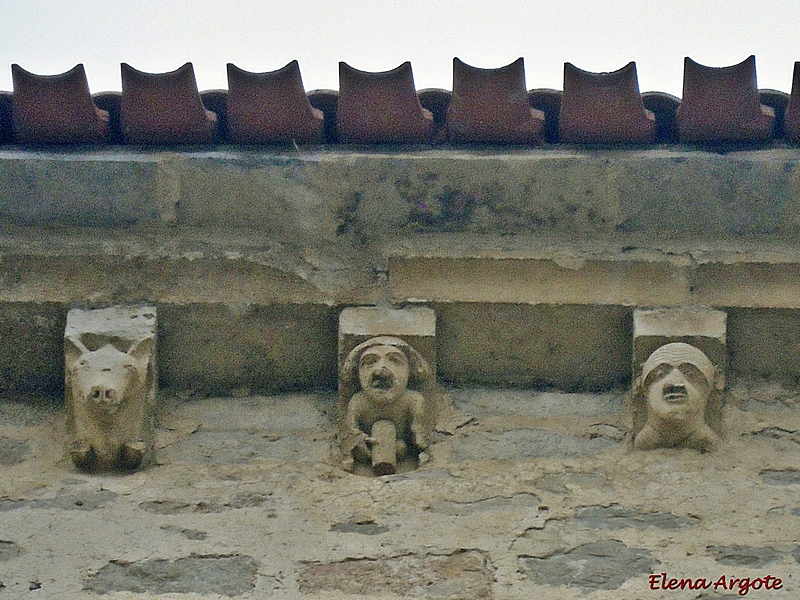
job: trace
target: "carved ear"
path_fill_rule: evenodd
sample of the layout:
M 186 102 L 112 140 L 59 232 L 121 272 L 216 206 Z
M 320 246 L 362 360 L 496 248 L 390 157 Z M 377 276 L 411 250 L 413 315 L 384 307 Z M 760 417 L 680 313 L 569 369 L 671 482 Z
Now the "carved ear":
M 69 371 L 81 356 L 90 352 L 78 337 L 68 336 L 65 340 L 64 348 L 65 352 L 65 364 L 67 369 Z
M 406 349 L 410 365 L 411 377 L 418 383 L 423 384 L 428 382 L 432 374 L 432 371 L 430 366 L 423 356 L 414 348 L 410 345 L 406 346 Z
M 142 371 L 145 372 L 149 363 L 152 354 L 155 341 L 153 337 L 148 337 L 141 340 L 135 341 L 126 354 L 130 356 L 138 363 Z
M 714 377 L 713 386 L 716 390 L 721 391 L 725 388 L 725 376 L 723 372 L 717 367 L 715 369 L 715 373 Z
M 342 382 L 349 383 L 357 378 L 356 374 L 361 353 L 360 345 L 352 350 L 351 351 L 341 365 L 339 376 Z

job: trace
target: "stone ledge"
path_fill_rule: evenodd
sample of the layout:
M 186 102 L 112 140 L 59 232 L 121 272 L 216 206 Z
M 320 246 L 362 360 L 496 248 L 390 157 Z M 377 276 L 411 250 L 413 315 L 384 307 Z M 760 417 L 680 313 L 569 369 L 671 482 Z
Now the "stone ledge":
M 378 273 L 382 267 L 382 260 L 343 242 L 330 243 L 323 248 L 299 248 L 276 241 L 258 232 L 191 228 L 161 227 L 156 230 L 121 229 L 5 227 L 0 236 L 0 302 L 52 302 L 86 304 L 133 303 L 143 301 L 177 304 L 188 303 L 270 304 L 274 303 L 373 304 L 381 298 Z
M 486 236 L 463 234 L 404 237 L 387 244 L 390 296 L 393 302 L 496 302 L 500 303 L 610 305 L 646 307 L 699 305 L 721 307 L 776 308 L 800 308 L 800 245 L 795 241 L 758 238 L 743 238 L 734 240 L 688 239 L 665 240 L 642 235 L 586 236 L 577 240 L 568 235 Z
M 255 228 L 288 242 L 313 245 L 345 233 L 367 240 L 379 240 L 401 229 L 411 232 L 460 231 L 510 233 L 534 231 L 566 231 L 584 233 L 638 232 L 715 235 L 790 234 L 800 232 L 800 150 L 785 148 L 720 154 L 678 147 L 643 150 L 560 149 L 428 149 L 411 152 L 403 147 L 362 153 L 350 150 L 323 150 L 306 154 L 240 149 L 178 152 L 121 150 L 41 152 L 0 149 L 0 220 L 18 224 L 87 224 L 110 227 L 169 222 L 183 225 Z

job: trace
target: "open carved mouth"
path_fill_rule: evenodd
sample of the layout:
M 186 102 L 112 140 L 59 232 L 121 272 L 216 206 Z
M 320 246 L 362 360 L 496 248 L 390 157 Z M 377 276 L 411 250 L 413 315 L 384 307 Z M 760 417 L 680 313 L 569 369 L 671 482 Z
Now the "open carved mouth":
M 377 371 L 371 375 L 370 382 L 371 388 L 386 391 L 390 390 L 394 385 L 394 375 L 387 371 Z
M 667 384 L 663 390 L 663 398 L 666 402 L 675 403 L 681 403 L 686 401 L 687 397 L 687 392 L 685 386 L 681 385 L 675 385 Z

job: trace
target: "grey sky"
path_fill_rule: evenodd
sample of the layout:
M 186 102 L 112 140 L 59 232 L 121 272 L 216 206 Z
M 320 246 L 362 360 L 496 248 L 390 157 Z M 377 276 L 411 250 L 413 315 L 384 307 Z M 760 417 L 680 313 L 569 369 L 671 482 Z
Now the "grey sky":
M 524 56 L 528 88 L 561 88 L 565 60 L 588 71 L 612 71 L 635 59 L 642 91 L 659 90 L 681 95 L 683 59 L 687 55 L 705 65 L 722 66 L 738 63 L 752 53 L 756 55 L 759 87 L 790 91 L 793 63 L 800 58 L 800 3 L 795 0 L 756 2 L 737 0 L 545 0 L 522 2 L 455 1 L 299 0 L 197 2 L 188 0 L 0 0 L 0 89 L 12 90 L 10 65 L 15 62 L 34 73 L 49 74 L 64 72 L 79 62 L 84 62 L 92 92 L 120 89 L 119 62 L 126 62 L 141 70 L 155 72 L 171 71 L 187 61 L 193 62 L 200 89 L 227 88 L 225 65 L 228 61 L 250 71 L 272 71 L 297 58 L 307 90 L 338 87 L 338 61 L 343 60 L 361 70 L 388 70 L 410 59 L 418 89 L 430 87 L 452 88 L 452 57 L 479 67 L 498 67 Z

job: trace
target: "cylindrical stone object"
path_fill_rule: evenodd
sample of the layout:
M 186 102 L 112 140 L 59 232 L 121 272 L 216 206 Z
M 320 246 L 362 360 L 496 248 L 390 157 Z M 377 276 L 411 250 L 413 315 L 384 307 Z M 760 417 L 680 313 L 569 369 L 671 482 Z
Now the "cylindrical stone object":
M 387 420 L 380 420 L 373 424 L 371 432 L 372 444 L 372 460 L 373 472 L 377 475 L 386 475 L 395 473 L 397 460 L 396 455 L 396 428 L 394 422 Z

